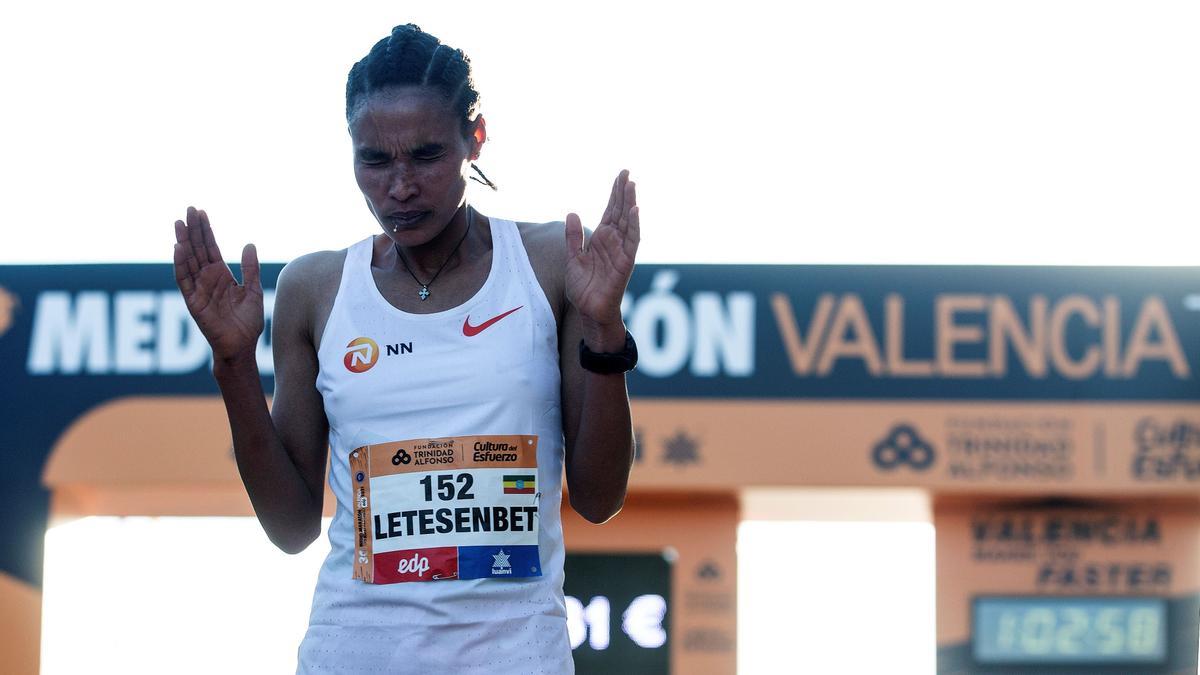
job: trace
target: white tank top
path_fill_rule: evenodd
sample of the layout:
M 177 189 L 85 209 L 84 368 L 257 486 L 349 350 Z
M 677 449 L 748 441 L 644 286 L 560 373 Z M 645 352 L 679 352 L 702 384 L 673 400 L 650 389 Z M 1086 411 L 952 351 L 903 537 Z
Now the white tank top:
M 338 504 L 329 531 L 331 551 L 319 573 L 308 629 L 299 650 L 298 673 L 445 673 L 490 675 L 573 672 L 562 587 L 564 552 L 560 517 L 563 444 L 557 326 L 553 313 L 533 271 L 514 222 L 491 218 L 492 265 L 485 283 L 473 297 L 456 308 L 430 314 L 411 314 L 393 307 L 380 293 L 371 274 L 373 236 L 348 248 L 338 291 L 320 343 L 317 384 L 329 423 L 330 486 Z M 353 579 L 355 521 L 348 453 L 363 445 L 411 439 L 428 439 L 480 435 L 537 435 L 536 495 L 526 498 L 537 504 L 537 535 L 541 576 L 372 584 Z

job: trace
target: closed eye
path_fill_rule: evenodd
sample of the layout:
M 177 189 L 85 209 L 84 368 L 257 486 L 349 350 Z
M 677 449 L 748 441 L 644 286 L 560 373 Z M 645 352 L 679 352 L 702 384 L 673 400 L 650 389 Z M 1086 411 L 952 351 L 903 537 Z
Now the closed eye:
M 382 152 L 371 150 L 363 150 L 358 153 L 358 161 L 362 164 L 369 166 L 377 166 L 385 164 L 389 162 L 391 158 L 388 154 Z
M 413 149 L 410 154 L 415 160 L 422 161 L 435 161 L 442 158 L 446 153 L 445 148 L 439 144 L 428 144 Z

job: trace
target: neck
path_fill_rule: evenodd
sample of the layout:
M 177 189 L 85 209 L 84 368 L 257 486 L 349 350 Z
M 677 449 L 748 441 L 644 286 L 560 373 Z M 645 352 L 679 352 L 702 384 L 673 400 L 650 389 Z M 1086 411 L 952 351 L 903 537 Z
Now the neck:
M 470 245 L 463 237 L 470 238 L 468 207 L 464 204 L 455 213 L 443 231 L 428 242 L 419 246 L 405 248 L 393 243 L 393 248 L 402 258 L 398 263 L 405 265 L 422 280 L 426 282 L 444 266 L 449 267 L 451 257 L 462 257 Z

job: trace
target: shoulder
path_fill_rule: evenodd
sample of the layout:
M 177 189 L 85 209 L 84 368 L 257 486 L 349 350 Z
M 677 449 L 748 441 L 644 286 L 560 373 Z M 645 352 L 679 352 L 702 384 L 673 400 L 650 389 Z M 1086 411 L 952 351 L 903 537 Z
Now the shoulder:
M 564 277 L 567 254 L 565 234 L 565 223 L 560 221 L 541 223 L 517 222 L 516 224 L 529 259 L 530 264 L 557 317 L 561 320 L 565 302 Z
M 326 288 L 332 280 L 335 284 L 339 282 L 347 249 L 337 251 L 321 251 L 305 254 L 286 264 L 280 272 L 276 284 L 277 293 L 286 292 L 290 295 L 303 295 L 318 289 Z
M 534 257 L 560 262 L 565 261 L 566 257 L 565 224 L 561 220 L 543 223 L 518 222 L 517 227 L 527 251 L 531 257 L 531 263 Z
M 315 345 L 317 336 L 321 332 L 315 328 L 323 325 L 333 304 L 340 282 L 347 249 L 337 251 L 319 251 L 303 255 L 286 264 L 280 273 L 276 282 L 275 308 L 273 314 L 273 324 L 285 323 L 305 332 Z

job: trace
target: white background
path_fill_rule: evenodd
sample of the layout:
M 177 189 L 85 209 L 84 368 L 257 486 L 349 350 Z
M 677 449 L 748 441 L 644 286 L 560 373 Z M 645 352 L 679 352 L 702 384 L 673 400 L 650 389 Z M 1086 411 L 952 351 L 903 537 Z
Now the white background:
M 325 534 L 299 556 L 287 556 L 273 547 L 252 518 L 134 518 L 92 517 L 52 527 L 47 534 L 42 655 L 42 675 L 110 674 L 135 675 L 294 672 L 298 646 L 306 628 L 316 573 L 329 548 Z M 779 675 L 783 673 L 925 675 L 934 672 L 934 558 L 932 525 L 918 522 L 844 523 L 747 521 L 740 527 L 738 539 L 738 672 L 742 675 Z
M 595 222 L 617 169 L 628 167 L 639 184 L 644 236 L 640 260 L 654 262 L 754 262 L 1194 264 L 1200 171 L 1200 4 L 1193 2 L 878 0 L 784 3 L 749 0 L 735 3 L 354 3 L 233 3 L 23 2 L 0 8 L 0 56 L 6 100 L 0 134 L 4 216 L 0 261 L 169 261 L 173 223 L 190 203 L 207 208 L 227 255 L 253 240 L 264 260 L 285 261 L 310 250 L 345 247 L 374 228 L 352 179 L 344 115 L 344 83 L 347 69 L 396 23 L 413 21 L 472 56 L 492 139 L 480 163 L 502 191 L 471 193 L 486 213 L 531 220 L 561 219 L 570 209 Z

